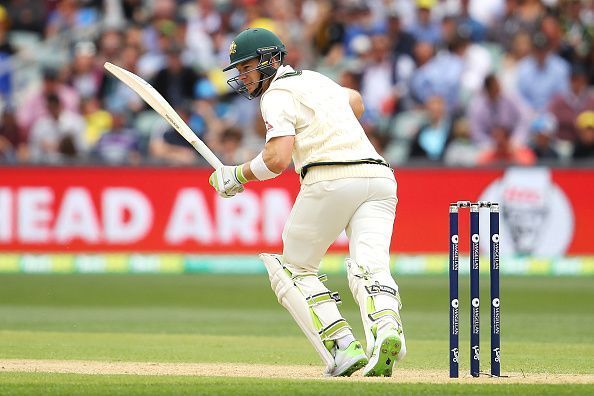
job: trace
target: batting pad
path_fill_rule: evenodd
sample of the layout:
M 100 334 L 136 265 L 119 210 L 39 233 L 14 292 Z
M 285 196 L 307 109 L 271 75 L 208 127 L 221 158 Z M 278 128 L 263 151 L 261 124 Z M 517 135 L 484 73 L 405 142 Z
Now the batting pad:
M 280 304 L 287 309 L 314 347 L 326 365 L 325 373 L 330 374 L 335 365 L 334 358 L 331 352 L 334 346 L 334 340 L 350 333 L 351 329 L 338 310 L 337 305 L 338 298 L 336 293 L 331 293 L 315 275 L 293 277 L 290 271 L 283 265 L 282 256 L 262 253 L 260 257 L 268 271 L 272 289 L 275 293 Z
M 354 298 L 359 306 L 366 336 L 366 351 L 368 356 L 371 356 L 375 340 L 375 336 L 378 330 L 387 325 L 392 325 L 398 329 L 402 340 L 402 347 L 398 357 L 398 361 L 405 355 L 406 351 L 402 324 L 400 316 L 401 303 L 397 285 L 389 272 L 371 273 L 369 269 L 357 263 L 350 258 L 346 259 L 347 274 L 350 288 Z

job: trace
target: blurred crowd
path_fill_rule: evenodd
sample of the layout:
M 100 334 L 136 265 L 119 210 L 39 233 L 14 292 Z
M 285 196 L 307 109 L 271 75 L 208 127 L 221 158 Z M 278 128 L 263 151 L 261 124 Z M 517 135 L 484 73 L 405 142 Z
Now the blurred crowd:
M 320 71 L 342 85 L 361 91 L 366 108 L 361 124 L 374 144 L 391 164 L 443 164 L 452 166 L 562 164 L 594 163 L 594 1 L 588 0 L 85 0 L 0 0 L 0 163 L 76 163 L 200 165 L 206 163 L 160 116 L 145 105 L 141 98 L 103 69 L 106 60 L 132 71 L 151 83 L 226 165 L 250 160 L 262 149 L 265 132 L 257 100 L 249 101 L 235 94 L 225 83 L 233 74 L 220 71 L 228 62 L 228 49 L 234 36 L 247 27 L 264 27 L 277 33 L 289 49 L 286 62 L 297 68 Z

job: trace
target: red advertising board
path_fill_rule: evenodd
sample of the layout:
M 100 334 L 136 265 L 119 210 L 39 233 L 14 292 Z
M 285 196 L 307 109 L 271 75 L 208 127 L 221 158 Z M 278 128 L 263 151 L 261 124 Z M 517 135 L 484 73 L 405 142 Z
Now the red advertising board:
M 208 184 L 209 169 L 174 168 L 90 168 L 0 167 L 0 251 L 21 252 L 110 252 L 254 253 L 264 251 L 280 252 L 282 228 L 299 188 L 298 176 L 290 171 L 271 181 L 248 184 L 245 192 L 231 199 L 220 199 Z M 429 169 L 396 169 L 399 200 L 391 250 L 400 253 L 422 253 L 447 252 L 448 205 L 450 201 L 483 199 L 502 202 L 502 238 L 508 241 L 508 249 L 520 254 L 553 255 L 594 253 L 594 208 L 589 199 L 594 191 L 594 170 L 531 168 L 512 168 L 503 170 Z M 462 215 L 460 228 L 461 241 L 467 229 L 467 220 Z M 343 240 L 331 248 L 340 251 L 347 250 Z

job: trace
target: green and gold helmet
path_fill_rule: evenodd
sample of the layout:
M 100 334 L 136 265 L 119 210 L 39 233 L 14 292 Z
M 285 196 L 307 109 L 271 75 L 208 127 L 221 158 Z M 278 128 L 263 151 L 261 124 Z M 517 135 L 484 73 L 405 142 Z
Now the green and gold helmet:
M 276 34 L 266 29 L 260 28 L 251 28 L 243 31 L 235 37 L 230 46 L 229 51 L 230 64 L 222 70 L 225 71 L 231 70 L 239 64 L 250 59 L 259 58 L 259 62 L 256 69 L 262 74 L 262 78 L 256 82 L 258 86 L 256 90 L 250 94 L 247 87 L 239 80 L 239 76 L 232 78 L 227 81 L 230 86 L 237 92 L 251 99 L 262 94 L 262 82 L 274 76 L 278 68 L 273 66 L 277 60 L 277 65 L 282 63 L 282 59 L 287 53 L 285 46 Z M 248 69 L 244 74 L 254 71 Z

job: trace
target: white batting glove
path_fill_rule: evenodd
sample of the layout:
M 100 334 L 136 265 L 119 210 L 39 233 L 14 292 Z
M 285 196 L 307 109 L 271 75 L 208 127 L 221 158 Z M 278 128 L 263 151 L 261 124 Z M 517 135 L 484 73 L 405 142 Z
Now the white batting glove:
M 241 165 L 237 166 L 223 166 L 214 171 L 209 178 L 209 184 L 213 186 L 219 195 L 224 198 L 229 198 L 235 196 L 235 195 L 244 191 L 243 184 L 247 182 L 247 180 L 243 174 Z

